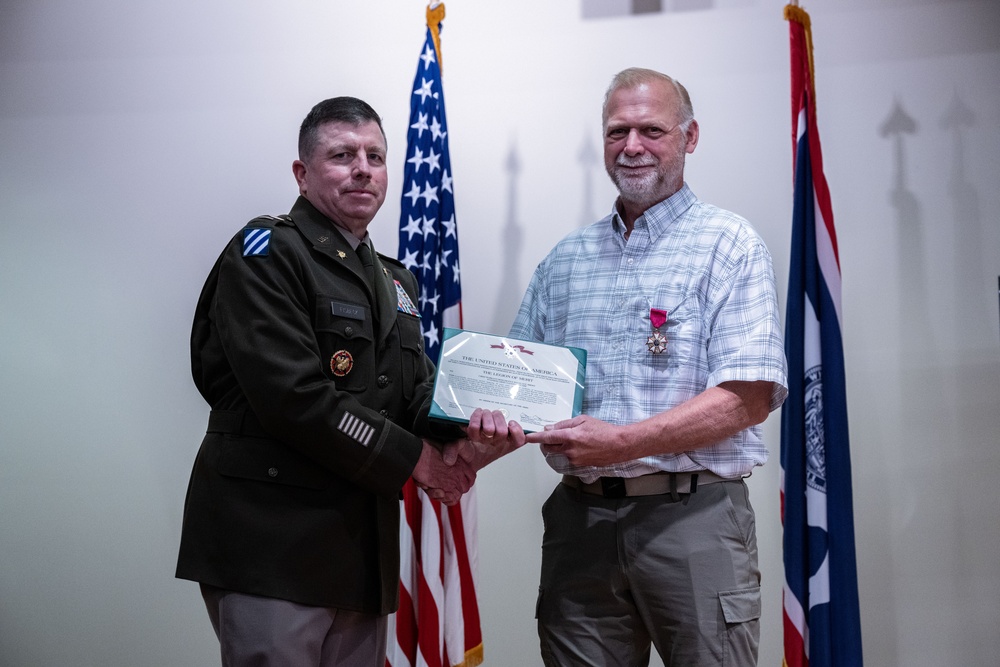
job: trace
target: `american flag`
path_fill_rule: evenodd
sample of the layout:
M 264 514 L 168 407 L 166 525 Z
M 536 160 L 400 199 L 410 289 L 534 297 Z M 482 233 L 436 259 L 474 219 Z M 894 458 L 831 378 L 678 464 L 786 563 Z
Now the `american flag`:
M 443 327 L 461 328 L 461 295 L 457 223 L 455 215 L 454 195 L 439 51 L 436 47 L 440 23 L 430 24 L 430 16 L 426 40 L 420 57 L 410 99 L 410 116 L 401 208 L 398 251 L 400 260 L 419 280 L 421 292 L 419 307 L 427 352 L 432 360 L 437 360 Z M 444 4 L 431 11 L 443 13 Z
M 795 181 L 785 340 L 788 363 L 789 394 L 782 409 L 781 439 L 783 550 L 785 578 L 783 597 L 785 667 L 842 667 L 863 665 L 853 522 L 853 509 L 843 346 L 841 332 L 841 272 L 829 190 L 824 176 L 816 113 L 809 14 L 790 4 L 784 11 L 790 27 L 793 146 Z
M 474 575 L 478 559 L 475 488 L 464 495 L 460 504 L 447 508 L 429 497 L 410 480 L 404 488 L 402 502 L 400 608 L 391 620 L 386 664 L 391 667 L 472 667 L 483 662 L 483 647 Z M 419 309 L 427 354 L 437 362 L 443 327 L 461 328 L 461 297 L 457 227 L 441 72 L 440 29 L 444 14 L 444 4 L 428 7 L 426 36 L 413 85 L 401 208 L 398 257 L 421 283 Z

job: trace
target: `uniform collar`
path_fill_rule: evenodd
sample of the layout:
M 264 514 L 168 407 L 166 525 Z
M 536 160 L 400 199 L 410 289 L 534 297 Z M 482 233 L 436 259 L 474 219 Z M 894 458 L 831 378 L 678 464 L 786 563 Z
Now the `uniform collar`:
M 364 286 L 370 298 L 374 297 L 372 289 L 377 293 L 377 298 L 373 298 L 377 311 L 378 337 L 381 341 L 389 334 L 395 321 L 397 306 L 397 296 L 392 277 L 382 264 L 377 252 L 373 253 L 373 263 L 375 267 L 376 284 L 369 287 L 366 275 L 356 251 L 359 244 L 365 242 L 374 251 L 374 245 L 371 241 L 370 235 L 366 233 L 364 240 L 360 240 L 336 225 L 311 204 L 308 200 L 300 195 L 291 209 L 290 215 L 295 225 L 304 236 L 311 241 L 315 249 L 335 259 L 336 263 L 345 267 L 354 274 Z

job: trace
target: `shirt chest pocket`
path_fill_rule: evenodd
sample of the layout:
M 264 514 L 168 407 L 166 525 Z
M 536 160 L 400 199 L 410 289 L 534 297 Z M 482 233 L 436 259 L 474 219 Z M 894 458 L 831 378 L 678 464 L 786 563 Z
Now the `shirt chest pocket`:
M 681 368 L 689 370 L 700 367 L 706 362 L 705 341 L 702 335 L 703 325 L 700 305 L 696 295 L 689 295 L 671 308 L 665 305 L 661 307 L 667 311 L 667 322 L 659 328 L 659 333 L 665 338 L 665 342 L 653 340 L 654 331 L 650 322 L 649 339 L 643 351 L 652 367 L 660 371 L 675 371 Z M 657 347 L 662 352 L 656 353 Z
M 366 389 L 375 363 L 373 328 L 370 309 L 367 304 L 354 303 L 326 295 L 318 295 L 316 302 L 315 329 L 325 373 L 333 380 L 338 389 L 353 392 L 360 392 Z

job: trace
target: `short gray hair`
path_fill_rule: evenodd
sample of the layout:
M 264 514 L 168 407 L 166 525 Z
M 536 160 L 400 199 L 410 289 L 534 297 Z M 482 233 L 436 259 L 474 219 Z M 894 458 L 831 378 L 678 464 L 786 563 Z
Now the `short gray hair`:
M 609 101 L 613 93 L 620 89 L 627 88 L 633 88 L 645 83 L 660 81 L 666 83 L 672 87 L 676 93 L 680 102 L 679 112 L 680 116 L 679 125 L 682 132 L 686 131 L 694 117 L 693 107 L 687 90 L 680 82 L 665 74 L 649 69 L 635 67 L 626 69 L 616 74 L 606 92 L 602 109 L 602 125 L 607 122 Z

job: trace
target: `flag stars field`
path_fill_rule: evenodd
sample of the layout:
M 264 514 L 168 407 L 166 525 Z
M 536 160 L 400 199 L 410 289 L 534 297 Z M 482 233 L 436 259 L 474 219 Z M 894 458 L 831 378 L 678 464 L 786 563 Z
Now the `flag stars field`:
M 408 233 L 408 240 L 412 240 L 413 234 L 422 234 L 423 218 L 416 218 L 408 215 L 408 223 L 401 229 L 401 233 Z
M 423 103 L 428 96 L 432 96 L 434 95 L 431 89 L 432 82 L 424 79 L 420 87 L 414 91 L 414 94 L 417 94 L 421 96 L 421 103 Z
M 419 113 L 417 121 L 410 125 L 410 128 L 417 130 L 418 139 L 422 137 L 422 131 L 429 130 L 429 126 L 427 122 L 428 118 L 427 114 Z
M 454 182 L 449 158 L 447 122 L 444 109 L 439 60 L 431 43 L 427 42 L 422 52 L 411 92 L 411 111 L 404 168 L 399 254 L 404 265 L 419 278 L 421 294 L 429 300 L 421 299 L 421 325 L 428 341 L 427 354 L 436 362 L 441 334 L 445 326 L 460 327 L 459 321 L 443 322 L 443 315 L 450 312 L 457 316 L 460 312 L 460 279 L 458 267 L 458 238 L 454 204 Z

